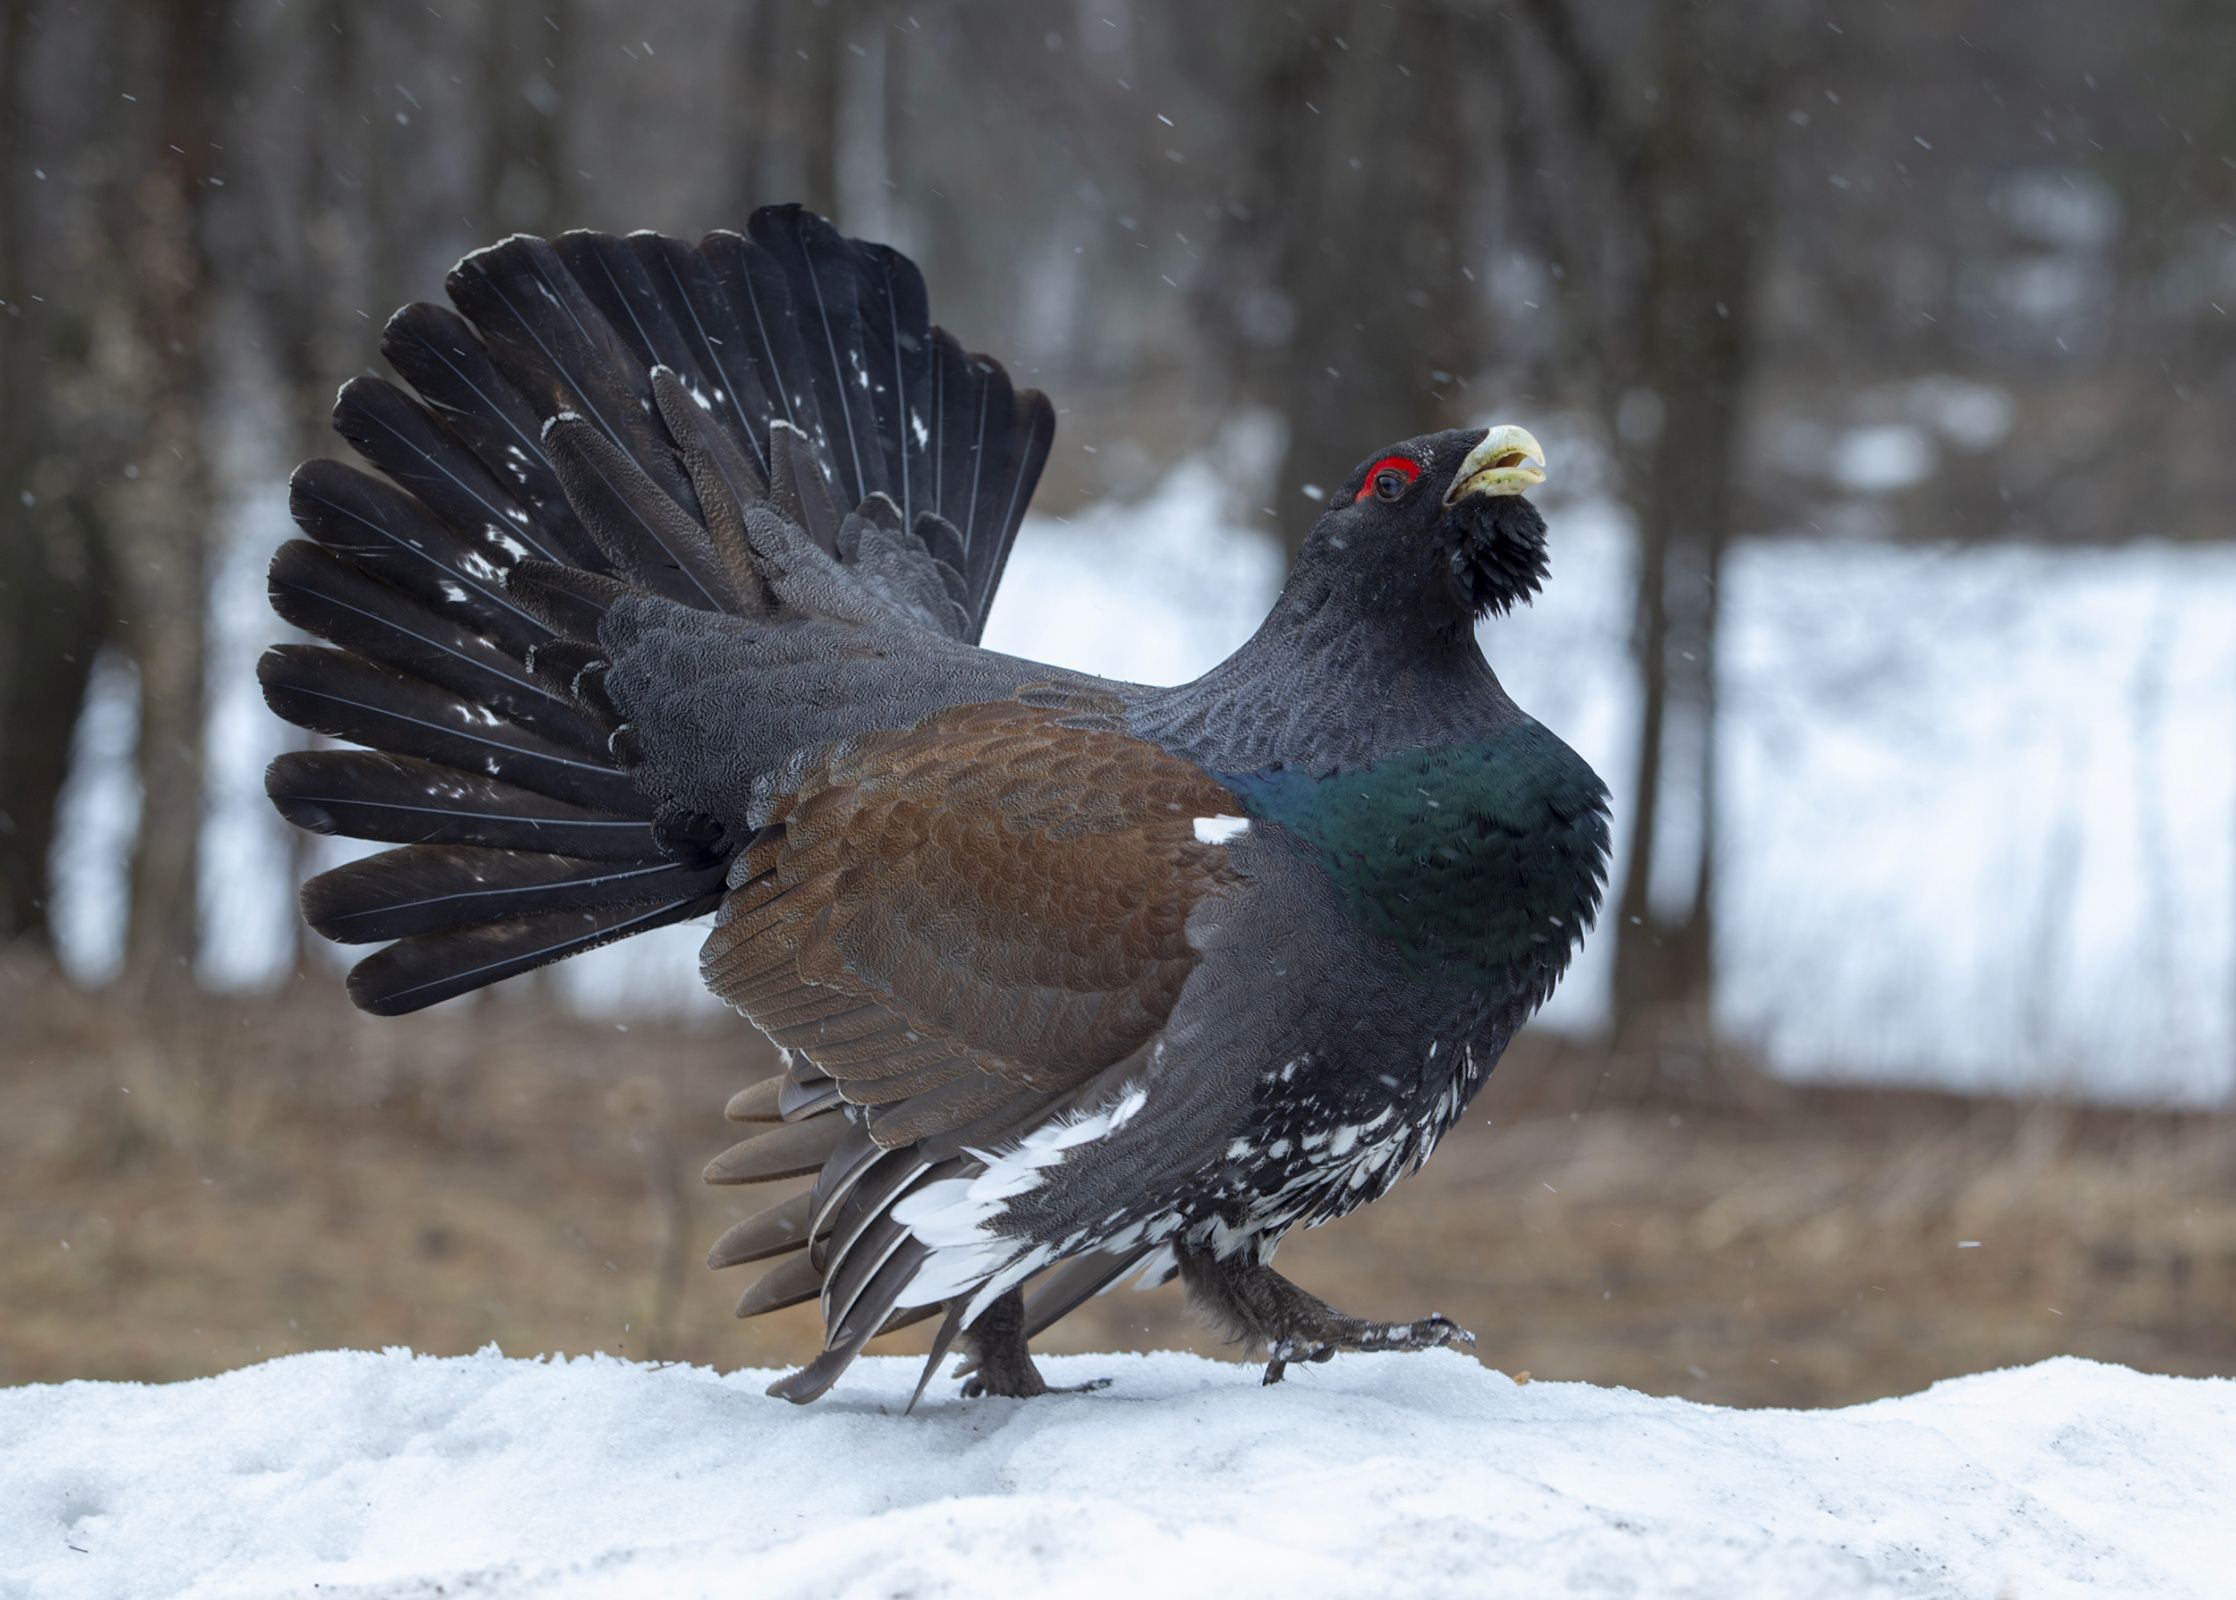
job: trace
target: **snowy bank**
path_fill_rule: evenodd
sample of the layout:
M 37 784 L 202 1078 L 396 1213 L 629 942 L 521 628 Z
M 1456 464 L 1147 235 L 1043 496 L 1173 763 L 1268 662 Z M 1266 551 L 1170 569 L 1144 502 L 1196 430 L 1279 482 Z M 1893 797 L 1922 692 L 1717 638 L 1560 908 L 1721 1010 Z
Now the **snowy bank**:
M 401 1351 L 312 1353 L 175 1386 L 76 1383 L 0 1391 L 0 1597 L 573 1596 L 1482 1595 L 1781 1596 L 2197 1595 L 2228 1592 L 2236 1482 L 2236 1381 L 2171 1379 L 2071 1359 L 1946 1382 L 1923 1394 L 1834 1412 L 1737 1411 L 1577 1384 L 1517 1384 L 1459 1355 L 1344 1357 L 1263 1391 L 1254 1370 L 1176 1354 L 1048 1358 L 1052 1382 L 1113 1377 L 1107 1392 L 1023 1403 L 935 1398 L 903 1417 L 915 1361 L 866 1359 L 826 1401 L 799 1410 L 761 1395 L 770 1373 L 644 1367 L 618 1360 L 421 1359 Z

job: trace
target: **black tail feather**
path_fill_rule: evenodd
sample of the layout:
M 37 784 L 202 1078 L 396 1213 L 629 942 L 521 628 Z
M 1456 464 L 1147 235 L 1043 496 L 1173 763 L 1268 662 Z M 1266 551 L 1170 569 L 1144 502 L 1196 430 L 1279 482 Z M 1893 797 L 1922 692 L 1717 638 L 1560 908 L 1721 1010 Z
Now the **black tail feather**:
M 768 424 L 781 420 L 812 431 L 817 421 L 817 404 L 795 322 L 789 285 L 778 261 L 740 234 L 719 230 L 708 235 L 700 244 L 718 295 L 736 309 L 736 321 L 743 341 L 739 352 L 759 378 L 767 410 L 747 434 L 756 446 L 764 475 L 771 470 L 766 448 Z
M 463 928 L 400 940 L 359 962 L 346 982 L 352 999 L 360 1008 L 379 1015 L 400 1015 L 620 939 L 712 912 L 720 903 L 719 880 L 714 890 L 689 899 L 592 911 L 566 912 Z
M 539 239 L 519 236 L 467 256 L 450 274 L 447 285 L 454 302 L 482 333 L 496 366 L 526 398 L 543 423 L 569 411 L 585 417 L 669 497 L 684 505 L 696 504 L 656 418 L 648 370 L 597 309 L 551 246 Z
M 540 449 L 542 419 L 498 370 L 469 324 L 452 310 L 417 302 L 395 313 L 383 333 L 382 353 L 502 485 L 533 512 L 533 525 L 522 537 L 526 557 L 605 571 L 603 557 L 581 526 Z
M 627 240 L 644 266 L 650 283 L 671 308 L 671 319 L 692 357 L 691 365 L 674 368 L 695 381 L 705 406 L 742 448 L 764 483 L 767 475 L 766 430 L 770 419 L 789 416 L 788 402 L 774 369 L 760 355 L 769 342 L 750 327 L 758 308 L 726 294 L 713 262 L 740 242 L 734 233 L 712 233 L 698 250 L 680 240 L 642 231 Z
M 702 523 L 653 482 L 597 428 L 573 413 L 561 413 L 545 427 L 545 444 L 553 466 L 587 527 L 618 571 L 640 587 L 697 608 L 735 612 L 739 599 Z
M 290 483 L 290 509 L 298 526 L 321 546 L 436 614 L 450 618 L 488 638 L 511 654 L 522 655 L 551 632 L 509 594 L 501 570 L 460 542 L 415 501 L 388 484 L 333 460 L 313 459 L 298 469 Z
M 414 497 L 453 535 L 500 570 L 523 558 L 553 559 L 562 557 L 561 541 L 545 538 L 533 514 L 464 443 L 427 408 L 384 379 L 361 375 L 342 386 L 334 412 L 334 428 L 367 460 Z
M 506 574 L 507 593 L 555 635 L 578 640 L 596 639 L 599 621 L 617 601 L 640 591 L 610 576 L 537 562 L 523 562 Z
M 439 845 L 411 845 L 343 865 L 309 880 L 301 891 L 304 916 L 319 933 L 340 943 L 366 943 L 405 938 L 478 924 L 539 915 L 688 899 L 719 891 L 722 868 L 692 870 L 663 859 L 641 862 L 589 861 L 549 854 Z
M 750 220 L 747 233 L 753 244 L 772 258 L 786 279 L 803 366 L 815 398 L 815 416 L 808 428 L 823 461 L 829 462 L 838 498 L 847 505 L 859 504 L 873 490 L 885 487 L 885 467 L 877 443 L 875 418 L 863 387 L 846 368 L 848 357 L 864 350 L 863 323 L 858 305 L 864 286 L 855 278 L 855 248 L 824 220 L 795 204 L 761 208 Z
M 928 428 L 920 434 L 913 421 L 930 417 L 936 348 L 931 337 L 926 291 L 920 271 L 905 257 L 882 245 L 855 243 L 853 253 L 862 331 L 863 358 L 869 372 L 868 397 L 873 416 L 872 434 L 885 460 L 882 488 L 901 510 L 904 527 L 913 527 L 918 512 L 937 509 L 931 493 L 931 448 Z
M 651 810 L 626 773 L 606 761 L 531 733 L 458 696 L 346 652 L 306 646 L 278 646 L 267 652 L 258 669 L 268 703 L 282 718 L 327 736 L 496 778 L 567 803 L 620 816 L 647 816 Z
M 653 234 L 516 237 L 464 259 L 448 278 L 455 311 L 414 304 L 389 321 L 382 349 L 416 394 L 368 376 L 343 387 L 335 426 L 388 481 L 327 460 L 305 464 L 290 487 L 293 513 L 312 542 L 286 545 L 272 566 L 272 600 L 283 617 L 342 648 L 278 647 L 259 669 L 272 708 L 303 727 L 383 753 L 323 752 L 283 757 L 266 777 L 273 803 L 300 826 L 407 847 L 321 876 L 305 892 L 314 926 L 344 941 L 398 940 L 357 967 L 351 992 L 368 1010 L 407 1011 L 595 945 L 713 908 L 734 843 L 684 817 L 659 822 L 629 775 L 637 740 L 606 694 L 601 624 L 623 598 L 660 599 L 770 623 L 810 600 L 777 600 L 764 549 L 797 549 L 801 531 L 854 575 L 865 615 L 887 615 L 976 642 L 1049 440 L 1049 406 L 930 323 L 922 275 L 895 251 L 849 239 L 799 207 L 777 207 L 694 246 Z M 873 1310 L 883 1266 L 852 1269 L 847 1295 Z
M 695 373 L 697 350 L 685 339 L 671 307 L 647 269 L 645 261 L 630 241 L 594 231 L 573 231 L 553 238 L 551 248 L 646 373 L 659 366 Z
M 490 709 L 514 724 L 581 751 L 602 752 L 605 736 L 584 718 L 564 689 L 555 693 L 515 659 L 477 634 L 429 610 L 316 545 L 297 539 L 280 547 L 267 582 L 273 607 L 284 619 L 350 651 Z
M 905 1232 L 869 1282 L 853 1299 L 853 1310 L 832 1323 L 825 1351 L 806 1367 L 770 1385 L 766 1393 L 802 1405 L 818 1397 L 833 1385 L 872 1337 L 881 1331 L 896 1299 L 929 1256 L 930 1250 Z
M 360 751 L 287 752 L 274 760 L 266 774 L 266 792 L 287 820 L 312 832 L 399 844 L 467 845 L 518 851 L 540 851 L 602 861 L 648 861 L 662 858 L 648 821 L 641 816 L 615 817 L 577 807 L 498 780 L 415 758 Z
M 697 492 L 710 536 L 736 599 L 737 613 L 751 617 L 763 616 L 774 608 L 767 586 L 753 564 L 743 507 L 767 497 L 768 485 L 762 470 L 746 457 L 736 441 L 672 370 L 661 366 L 653 371 L 654 395 Z
M 604 658 L 598 645 L 570 638 L 550 640 L 531 655 L 529 666 L 539 680 L 559 691 L 571 694 L 580 675 L 593 665 L 602 662 Z

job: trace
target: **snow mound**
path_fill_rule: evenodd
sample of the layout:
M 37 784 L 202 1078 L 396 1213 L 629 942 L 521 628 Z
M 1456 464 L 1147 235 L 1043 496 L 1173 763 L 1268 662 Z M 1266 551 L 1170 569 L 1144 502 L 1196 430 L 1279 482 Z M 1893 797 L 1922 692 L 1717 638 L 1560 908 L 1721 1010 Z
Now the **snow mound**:
M 934 1400 L 904 1417 L 915 1361 L 862 1360 L 832 1397 L 798 1410 L 759 1393 L 771 1375 L 585 1359 L 425 1358 L 394 1351 L 310 1353 L 175 1386 L 75 1383 L 0 1391 L 0 1596 L 109 1597 L 753 1596 L 1298 1595 L 1922 1596 L 2203 1595 L 2226 1582 L 2236 1484 L 2236 1380 L 2164 1378 L 2072 1359 L 1941 1383 L 1924 1394 L 1831 1412 L 1738 1411 L 1571 1383 L 1518 1384 L 1453 1353 L 1344 1357 L 1263 1391 L 1252 1369 L 1175 1354 L 1047 1358 L 1052 1382 L 1116 1379 L 1106 1392 L 1030 1402 Z

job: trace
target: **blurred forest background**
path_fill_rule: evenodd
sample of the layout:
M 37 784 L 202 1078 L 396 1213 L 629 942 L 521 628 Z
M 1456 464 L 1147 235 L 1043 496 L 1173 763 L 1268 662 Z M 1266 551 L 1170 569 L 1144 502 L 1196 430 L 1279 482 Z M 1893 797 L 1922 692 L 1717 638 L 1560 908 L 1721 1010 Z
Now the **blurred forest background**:
M 0 1379 L 179 1375 L 319 1342 L 611 1349 L 703 1360 L 789 1359 L 782 1336 L 718 1326 L 728 1288 L 680 1265 L 743 1208 L 680 1181 L 723 1141 L 711 1098 L 758 1073 L 760 1044 L 734 1018 L 586 1019 L 537 983 L 407 1024 L 366 1024 L 266 891 L 278 955 L 238 962 L 243 825 L 266 856 L 304 849 L 263 816 L 239 686 L 278 623 L 231 610 L 282 536 L 286 470 L 322 452 L 335 387 L 377 361 L 380 323 L 470 249 L 513 231 L 735 228 L 756 205 L 796 198 L 921 263 L 939 320 L 1052 396 L 1063 413 L 1039 511 L 1063 519 L 1139 504 L 1189 460 L 1215 463 L 1226 519 L 1292 546 L 1364 450 L 1496 413 L 1558 443 L 1551 489 L 1603 507 L 1621 532 L 1621 748 L 1595 755 L 1618 786 L 1621 847 L 1582 1028 L 1532 1040 L 1420 1193 L 1291 1248 L 1381 1295 L 1472 1303 L 1490 1361 L 1734 1401 L 1847 1399 L 2066 1348 L 2182 1371 L 2236 1371 L 2236 1160 L 2223 1106 L 2236 1080 L 2236 937 L 2172 930 L 2177 891 L 2236 919 L 2236 804 L 2169 833 L 2188 773 L 2226 768 L 2232 728 L 2174 714 L 2139 786 L 2144 929 L 2209 948 L 2151 1006 L 2196 1011 L 2209 1060 L 2173 1111 L 2062 1106 L 2086 1071 L 2040 1077 L 2026 1106 L 1790 1085 L 1727 1014 L 1755 959 L 1727 927 L 1735 840 L 1779 762 L 1732 757 L 1730 572 L 1761 550 L 2020 551 L 2030 563 L 2146 551 L 2236 639 L 2236 586 L 2203 584 L 2236 545 L 2236 8 L 2195 1 L 1545 0 L 674 1 L 0 0 L 0 1195 Z M 98 819 L 124 868 L 110 960 L 59 966 L 57 863 Z M 2080 844 L 2053 829 L 2050 870 L 2013 878 L 1999 915 L 2050 992 Z M 1898 630 L 1876 625 L 1811 718 L 1900 675 Z M 134 766 L 140 800 L 103 818 L 72 765 L 98 745 Z M 1168 1309 L 1093 1325 L 1096 1342 L 1190 1338 Z M 1940 867 L 1899 853 L 1874 870 L 1894 898 L 1928 896 Z M 2116 702 L 2163 722 L 2164 663 Z M 2123 928 L 2117 939 L 2162 980 L 2180 961 Z

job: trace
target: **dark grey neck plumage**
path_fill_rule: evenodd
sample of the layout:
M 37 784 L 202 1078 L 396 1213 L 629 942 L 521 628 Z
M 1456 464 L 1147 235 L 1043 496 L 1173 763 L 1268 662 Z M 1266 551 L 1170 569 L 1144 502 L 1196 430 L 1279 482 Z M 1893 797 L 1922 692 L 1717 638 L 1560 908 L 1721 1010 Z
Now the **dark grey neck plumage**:
M 1223 663 L 1190 684 L 1138 692 L 1126 718 L 1128 730 L 1212 771 L 1245 772 L 1275 763 L 1349 769 L 1398 751 L 1439 748 L 1486 738 L 1524 719 L 1485 661 L 1466 622 L 1433 628 L 1398 609 L 1371 610 L 1335 588 L 1333 574 L 1299 570 L 1255 635 Z

